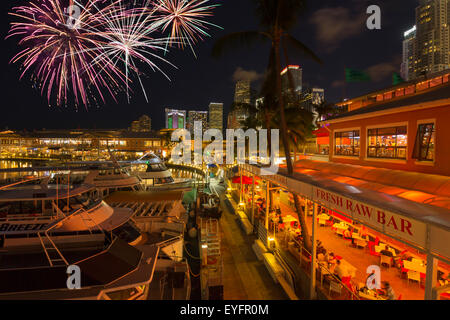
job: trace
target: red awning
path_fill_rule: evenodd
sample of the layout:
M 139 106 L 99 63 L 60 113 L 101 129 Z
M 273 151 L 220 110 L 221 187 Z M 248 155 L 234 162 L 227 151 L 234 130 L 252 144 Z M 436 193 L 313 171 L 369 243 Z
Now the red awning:
M 319 129 L 312 132 L 312 134 L 316 135 L 318 137 L 329 137 L 330 133 L 326 127 L 324 126 Z
M 248 184 L 253 184 L 253 179 L 250 177 L 243 175 L 242 178 L 242 183 L 245 184 L 250 185 Z M 237 183 L 241 184 L 241 177 L 239 176 L 234 176 L 232 179 L 232 183 L 238 184 Z M 255 176 L 255 183 L 255 184 L 259 184 L 256 181 L 257 180 Z

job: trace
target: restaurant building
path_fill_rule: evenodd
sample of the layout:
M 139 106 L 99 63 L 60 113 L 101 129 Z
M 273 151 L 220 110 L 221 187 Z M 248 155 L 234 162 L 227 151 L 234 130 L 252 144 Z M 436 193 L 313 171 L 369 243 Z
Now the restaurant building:
M 160 155 L 163 151 L 163 140 L 160 134 L 153 132 L 134 132 L 123 130 L 75 130 L 46 130 L 29 132 L 7 131 L 0 132 L 0 159 L 62 159 L 95 160 L 103 158 L 110 159 L 108 148 L 112 152 L 120 159 L 132 159 L 141 156 L 146 152 L 152 151 Z
M 276 175 L 266 173 L 263 166 L 243 164 L 228 185 L 229 194 L 228 201 L 236 203 L 238 219 L 246 233 L 254 233 L 259 237 L 253 248 L 274 278 L 292 299 L 299 296 L 322 299 L 362 299 L 375 300 L 398 299 L 418 300 L 423 299 L 448 299 L 450 295 L 450 154 L 448 146 L 450 142 L 450 94 L 449 71 L 424 79 L 389 88 L 344 102 L 348 107 L 348 112 L 324 121 L 324 128 L 329 131 L 329 161 L 300 160 L 295 163 L 294 175 L 289 176 L 282 167 Z M 301 228 L 293 198 L 297 196 L 313 246 L 309 251 L 304 247 Z M 382 284 L 388 281 L 395 294 L 390 295 L 380 287 L 371 289 L 366 285 L 372 271 Z M 334 252 L 332 261 L 327 255 Z

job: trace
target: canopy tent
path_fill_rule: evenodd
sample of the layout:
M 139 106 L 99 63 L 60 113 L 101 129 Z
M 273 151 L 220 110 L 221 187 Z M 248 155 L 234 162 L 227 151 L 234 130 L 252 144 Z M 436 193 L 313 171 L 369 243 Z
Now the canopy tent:
M 246 184 L 248 185 L 253 184 L 253 179 L 251 177 L 245 176 L 243 174 L 242 179 L 242 184 Z M 236 176 L 232 178 L 232 183 L 238 184 L 236 183 L 241 183 L 241 176 Z M 259 184 L 256 181 L 257 180 L 255 176 L 255 183 L 255 184 Z
M 324 126 L 321 127 L 321 128 L 312 132 L 312 134 L 319 138 L 320 137 L 329 137 L 330 135 L 330 131 Z

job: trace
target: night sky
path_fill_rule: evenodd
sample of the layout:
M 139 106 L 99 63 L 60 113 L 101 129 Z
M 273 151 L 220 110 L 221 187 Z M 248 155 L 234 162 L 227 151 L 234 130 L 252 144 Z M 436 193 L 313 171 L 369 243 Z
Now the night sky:
M 100 106 L 80 107 L 76 110 L 74 106 L 60 107 L 49 107 L 46 99 L 32 86 L 28 76 L 19 81 L 19 64 L 9 64 L 10 59 L 19 51 L 16 38 L 4 39 L 1 52 L 2 82 L 2 95 L 0 129 L 39 129 L 90 128 L 105 129 L 129 127 L 131 122 L 144 114 L 150 115 L 154 130 L 164 127 L 164 107 L 191 110 L 207 110 L 209 102 L 223 102 L 227 113 L 233 99 L 235 80 L 245 78 L 253 79 L 253 88 L 258 89 L 268 58 L 269 46 L 261 44 L 236 50 L 220 59 L 211 58 L 211 49 L 216 38 L 231 32 L 257 29 L 259 27 L 256 19 L 252 0 L 234 0 L 218 1 L 212 0 L 213 3 L 221 3 L 210 21 L 225 29 L 210 29 L 211 37 L 196 46 L 197 59 L 187 50 L 172 49 L 167 57 L 178 69 L 163 64 L 159 64 L 170 77 L 170 81 L 160 74 L 147 69 L 144 84 L 150 97 L 147 104 L 138 86 L 129 105 L 125 96 L 119 97 L 119 103 L 109 103 Z M 312 49 L 324 61 L 323 65 L 291 55 L 290 63 L 302 65 L 304 80 L 307 84 L 324 88 L 327 102 L 341 101 L 343 94 L 344 67 L 369 71 L 374 81 L 369 83 L 351 84 L 347 85 L 347 98 L 389 86 L 391 82 L 392 72 L 399 72 L 401 60 L 403 33 L 415 24 L 414 10 L 419 0 L 334 0 L 308 0 L 308 12 L 299 17 L 299 22 L 292 34 Z M 373 3 L 382 8 L 382 29 L 370 31 L 366 27 L 366 8 Z M 7 14 L 12 7 L 27 2 L 22 0 L 2 0 L 2 39 L 6 37 L 11 19 Z

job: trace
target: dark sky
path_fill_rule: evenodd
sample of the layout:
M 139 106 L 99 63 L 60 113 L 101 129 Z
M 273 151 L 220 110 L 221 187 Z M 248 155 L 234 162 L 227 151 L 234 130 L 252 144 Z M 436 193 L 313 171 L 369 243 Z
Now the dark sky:
M 16 38 L 4 40 L 1 51 L 2 93 L 0 128 L 20 129 L 109 128 L 124 128 L 143 114 L 148 114 L 152 119 L 153 129 L 164 127 L 164 107 L 192 110 L 207 110 L 209 102 L 223 102 L 227 111 L 233 99 L 234 91 L 234 82 L 237 78 L 248 77 L 256 80 L 252 84 L 257 90 L 268 59 L 268 45 L 258 45 L 237 50 L 218 60 L 211 57 L 211 49 L 215 40 L 227 33 L 246 30 L 254 30 L 258 28 L 252 0 L 232 0 L 218 1 L 212 0 L 213 3 L 221 3 L 210 21 L 225 29 L 210 29 L 211 37 L 196 46 L 197 59 L 187 50 L 172 49 L 167 57 L 178 69 L 168 65 L 160 64 L 171 79 L 170 82 L 160 74 L 147 69 L 144 84 L 149 95 L 149 104 L 135 85 L 136 90 L 129 105 L 125 97 L 121 97 L 118 104 L 112 103 L 87 108 L 80 107 L 76 110 L 74 106 L 58 107 L 49 107 L 46 99 L 32 88 L 30 80 L 26 77 L 19 81 L 19 65 L 9 64 L 11 57 L 19 51 Z M 351 84 L 347 86 L 347 96 L 351 97 L 390 85 L 392 72 L 398 72 L 400 68 L 403 32 L 414 25 L 415 18 L 414 10 L 419 0 L 308 0 L 308 12 L 299 17 L 299 23 L 291 33 L 312 49 L 324 62 L 323 66 L 291 54 L 290 63 L 302 65 L 304 81 L 310 85 L 325 88 L 326 101 L 335 102 L 342 99 L 344 67 L 370 71 L 373 79 L 371 83 Z M 371 31 L 366 28 L 366 8 L 372 4 L 380 5 L 382 12 L 382 29 Z M 7 14 L 14 5 L 25 4 L 25 0 L 2 0 L 1 4 L 2 10 L 2 39 L 6 37 L 11 19 Z

